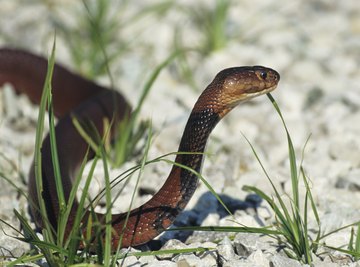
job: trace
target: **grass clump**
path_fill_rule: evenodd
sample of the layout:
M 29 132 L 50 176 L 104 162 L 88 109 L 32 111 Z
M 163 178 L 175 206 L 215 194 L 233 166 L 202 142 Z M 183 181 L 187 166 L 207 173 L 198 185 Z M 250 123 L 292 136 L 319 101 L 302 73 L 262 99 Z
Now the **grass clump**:
M 291 258 L 296 259 L 307 264 L 311 264 L 313 260 L 312 254 L 317 251 L 320 238 L 321 228 L 320 221 L 315 203 L 312 195 L 310 186 L 301 162 L 299 171 L 297 166 L 295 153 L 291 137 L 279 108 L 277 104 L 270 94 L 267 95 L 273 104 L 280 117 L 286 132 L 288 147 L 288 152 L 290 167 L 290 173 L 292 188 L 292 196 L 289 196 L 289 201 L 287 205 L 262 164 L 254 148 L 246 138 L 254 154 L 272 187 L 274 191 L 275 197 L 271 197 L 256 187 L 249 186 L 245 186 L 244 190 L 258 194 L 261 197 L 268 203 L 274 212 L 277 220 L 273 226 L 277 232 L 274 236 L 279 242 L 279 244 L 285 247 L 284 252 Z M 316 221 L 318 229 L 316 229 L 317 235 L 313 240 L 309 233 L 308 224 L 309 212 L 309 208 Z M 299 198 L 299 186 L 301 179 L 305 187 L 305 197 L 301 202 Z M 259 233 L 264 233 L 259 228 Z
M 107 65 L 124 53 L 128 48 L 128 44 L 125 43 L 125 40 L 121 41 L 117 37 L 122 28 L 122 22 L 118 18 L 114 10 L 119 10 L 126 9 L 127 1 L 122 1 L 114 6 L 114 1 L 99 0 L 97 1 L 82 1 L 83 8 L 77 11 L 74 17 L 76 18 L 74 25 L 70 27 L 59 21 L 54 16 L 53 22 L 59 33 L 65 37 L 74 66 L 81 74 L 91 79 L 98 77 L 105 74 L 109 75 L 113 86 L 112 79 Z
M 218 50 L 224 48 L 228 41 L 229 37 L 226 31 L 228 13 L 231 6 L 231 0 L 215 0 L 215 8 L 204 7 L 191 10 L 192 16 L 195 20 L 195 24 L 199 26 L 199 31 L 203 33 L 203 40 L 201 44 L 199 49 L 201 53 L 205 55 Z
M 358 223 L 356 227 L 356 229 L 355 231 L 353 227 L 351 230 L 351 235 L 349 243 L 348 248 L 349 251 L 353 252 L 353 256 L 355 261 L 358 261 L 360 258 L 360 223 Z M 356 230 L 356 234 L 355 232 Z

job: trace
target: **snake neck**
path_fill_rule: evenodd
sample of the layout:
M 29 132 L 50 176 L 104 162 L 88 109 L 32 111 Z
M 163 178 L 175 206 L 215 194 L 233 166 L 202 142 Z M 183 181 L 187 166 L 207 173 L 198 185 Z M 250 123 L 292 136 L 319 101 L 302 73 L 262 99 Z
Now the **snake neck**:
M 180 167 L 174 166 L 170 175 L 174 172 L 180 171 L 179 181 L 182 194 L 182 198 L 179 202 L 178 206 L 183 209 L 190 199 L 197 188 L 198 182 L 198 175 L 190 170 L 200 173 L 203 162 L 204 156 L 203 152 L 205 151 L 206 145 L 210 134 L 220 119 L 219 115 L 211 109 L 205 109 L 205 110 L 191 114 L 185 128 L 179 147 L 179 152 L 186 152 L 186 154 L 181 154 L 177 155 L 175 162 L 184 166 L 192 170 L 184 168 L 177 169 Z
M 198 182 L 198 177 L 196 173 L 200 174 L 204 156 L 203 152 L 204 152 L 208 138 L 210 134 L 220 119 L 219 115 L 210 108 L 206 108 L 199 111 L 192 112 L 187 122 L 178 150 L 179 154 L 176 156 L 175 163 L 164 185 L 154 197 L 150 201 L 153 207 L 154 206 L 158 205 L 171 207 L 179 212 L 184 209 L 197 188 Z M 163 195 L 167 195 L 166 199 L 162 198 Z
M 204 155 L 202 154 L 205 150 L 207 141 L 210 134 L 220 119 L 220 117 L 211 109 L 207 109 L 202 111 L 193 113 L 190 116 L 186 125 L 179 147 L 178 152 L 187 154 L 180 154 L 176 156 L 175 162 L 190 168 L 196 171 L 196 172 L 200 172 L 202 164 L 202 160 Z M 190 172 L 188 170 L 182 169 L 181 175 L 182 179 L 187 177 L 183 175 Z M 172 168 L 176 170 L 176 167 Z

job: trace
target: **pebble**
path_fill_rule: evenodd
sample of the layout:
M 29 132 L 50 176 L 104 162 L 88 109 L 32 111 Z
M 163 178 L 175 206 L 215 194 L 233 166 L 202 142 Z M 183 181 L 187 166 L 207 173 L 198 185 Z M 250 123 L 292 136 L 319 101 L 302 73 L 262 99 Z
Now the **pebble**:
M 305 265 L 303 265 L 297 261 L 281 255 L 275 255 L 271 258 L 270 263 L 271 261 L 271 266 L 276 267 L 301 267 Z
M 125 258 L 118 261 L 122 264 L 120 265 L 127 266 L 137 266 L 135 267 L 139 266 L 139 267 L 141 266 L 141 262 L 136 258 L 138 257 L 132 256 L 128 256 Z
M 248 256 L 248 261 L 249 261 L 255 264 L 253 265 L 264 267 L 270 266 L 270 262 L 268 258 L 261 250 L 258 249 L 252 253 Z
M 213 266 L 214 262 L 211 262 L 213 263 L 209 265 L 209 264 L 210 263 L 205 260 L 201 259 L 193 254 L 189 253 L 187 254 L 182 254 L 175 256 L 173 260 L 177 262 L 178 265 L 183 266 L 197 266 L 202 267 Z M 216 265 L 216 260 L 215 263 Z
M 172 261 L 166 260 L 161 261 L 148 263 L 147 262 L 145 266 L 147 267 L 180 267 L 180 265 L 179 264 Z M 144 266 L 145 265 L 142 265 L 140 266 Z M 186 266 L 185 266 L 183 267 L 188 267 Z
M 351 191 L 356 192 L 360 191 L 360 169 L 355 169 L 349 171 L 346 176 L 340 176 L 336 182 L 335 187 L 338 188 L 345 189 Z
M 258 249 L 259 249 L 259 237 L 257 234 L 243 233 L 237 233 L 234 240 L 234 245 L 237 256 L 238 255 L 245 257 L 247 257 Z
M 180 241 L 175 239 L 171 239 L 164 244 L 161 249 L 164 250 L 169 250 L 184 249 L 188 248 L 188 246 Z M 157 258 L 162 260 L 163 259 L 169 259 L 173 258 L 175 254 L 170 254 L 172 253 L 168 254 L 157 255 Z
M 219 244 L 218 248 L 217 246 L 217 251 L 219 255 L 219 259 L 220 263 L 224 264 L 226 262 L 234 258 L 235 258 L 236 255 L 232 243 L 228 237 L 227 236 L 223 238 L 223 239 Z

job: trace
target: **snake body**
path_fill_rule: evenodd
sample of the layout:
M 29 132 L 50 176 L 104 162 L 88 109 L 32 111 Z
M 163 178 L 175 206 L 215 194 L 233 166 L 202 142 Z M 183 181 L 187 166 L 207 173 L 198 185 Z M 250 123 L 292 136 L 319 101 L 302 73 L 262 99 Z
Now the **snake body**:
M 70 114 L 80 119 L 90 119 L 100 133 L 103 133 L 103 118 L 114 119 L 115 123 L 131 115 L 131 107 L 123 96 L 115 91 L 98 85 L 74 73 L 55 63 L 52 86 L 55 112 L 59 119 L 56 130 L 58 154 L 65 197 L 68 199 L 74 178 L 77 170 L 84 158 L 88 147 L 73 125 Z M 203 153 L 210 133 L 221 119 L 238 104 L 251 98 L 270 92 L 276 88 L 280 78 L 279 74 L 275 70 L 259 66 L 251 67 L 235 67 L 222 70 L 205 89 L 195 104 L 186 125 L 179 147 L 179 152 L 192 152 L 196 154 L 178 154 L 175 159 L 176 163 L 200 172 L 203 160 Z M 127 213 L 113 214 L 111 222 L 113 228 L 112 241 L 112 248 L 134 246 L 146 243 L 154 238 L 170 226 L 176 217 L 185 207 L 196 190 L 198 179 L 193 171 L 174 165 L 164 184 L 154 196 L 147 202 L 130 212 L 126 226 L 124 225 Z M 24 93 L 35 103 L 39 103 L 47 68 L 47 61 L 43 58 L 24 51 L 8 49 L 0 49 L 0 86 L 6 82 L 11 83 L 17 92 Z M 43 194 L 50 223 L 56 230 L 59 214 L 59 203 L 57 196 L 50 148 L 49 135 L 43 141 L 42 152 Z M 38 199 L 33 166 L 29 175 L 29 194 L 31 201 L 36 204 L 31 206 L 31 212 L 37 226 L 43 227 L 43 223 L 37 207 Z M 75 212 L 79 208 L 76 202 L 72 208 L 66 228 L 67 235 L 71 230 L 74 222 Z M 86 211 L 82 223 L 86 222 L 90 212 Z M 97 214 L 100 222 L 104 222 L 104 215 Z

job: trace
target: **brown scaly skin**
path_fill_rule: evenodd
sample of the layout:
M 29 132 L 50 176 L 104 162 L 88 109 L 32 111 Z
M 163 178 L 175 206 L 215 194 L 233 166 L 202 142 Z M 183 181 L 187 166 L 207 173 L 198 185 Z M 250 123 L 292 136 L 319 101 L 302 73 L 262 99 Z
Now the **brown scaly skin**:
M 92 120 L 100 133 L 104 132 L 102 120 L 104 116 L 111 119 L 115 116 L 115 123 L 129 115 L 130 106 L 121 95 L 113 91 L 109 90 L 70 72 L 57 64 L 54 69 L 53 88 L 53 95 L 56 115 L 61 118 L 56 128 L 56 132 L 63 185 L 66 198 L 68 197 L 72 186 L 72 179 L 76 176 L 76 171 L 83 159 L 88 146 L 78 133 L 72 124 L 69 113 L 81 119 L 87 118 Z M 259 66 L 230 68 L 219 72 L 197 100 L 186 125 L 179 147 L 179 152 L 204 152 L 207 140 L 211 132 L 219 121 L 233 108 L 238 104 L 251 98 L 270 92 L 276 88 L 280 78 L 279 74 L 274 70 Z M 171 225 L 178 214 L 184 209 L 197 187 L 198 179 L 196 175 L 189 171 L 174 165 L 164 184 L 150 200 L 138 208 L 131 211 L 126 227 L 124 227 L 126 213 L 112 215 L 112 224 L 114 231 L 112 238 L 112 249 L 116 250 L 118 246 L 124 247 L 140 245 L 153 239 Z M 42 58 L 23 51 L 7 49 L 0 49 L 0 86 L 5 82 L 11 82 L 17 91 L 27 94 L 33 102 L 39 103 L 46 70 L 47 61 Z M 49 137 L 46 137 L 43 144 L 42 155 L 44 197 L 47 208 L 48 216 L 52 225 L 56 230 L 58 215 L 58 203 L 53 174 Z M 179 154 L 174 161 L 200 172 L 204 154 Z M 30 198 L 34 203 L 38 203 L 34 173 L 32 169 L 30 172 L 29 189 Z M 75 214 L 78 204 L 74 204 L 67 226 L 67 234 L 71 231 Z M 41 216 L 37 213 L 38 208 L 33 206 L 31 210 L 36 223 L 40 228 L 42 224 Z M 101 223 L 105 221 L 103 215 L 97 214 Z M 89 215 L 87 211 L 83 220 L 84 225 Z M 118 243 L 122 235 L 122 244 Z

